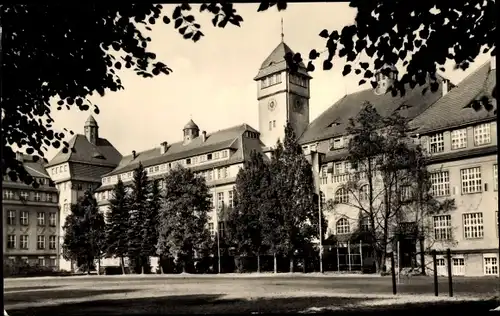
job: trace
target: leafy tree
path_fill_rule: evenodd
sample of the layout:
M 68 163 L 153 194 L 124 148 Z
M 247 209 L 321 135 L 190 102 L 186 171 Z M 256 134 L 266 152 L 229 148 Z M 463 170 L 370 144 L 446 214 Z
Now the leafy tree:
M 144 224 L 145 228 L 143 231 L 143 239 L 142 252 L 149 257 L 157 255 L 156 247 L 158 242 L 158 218 L 162 203 L 162 197 L 160 189 L 158 180 L 150 182 L 149 196 L 148 201 L 147 212 L 145 215 L 145 220 Z
M 210 242 L 210 233 L 207 226 L 208 218 L 208 213 L 211 209 L 211 204 L 209 198 L 209 191 L 204 179 L 195 176 L 191 170 L 183 168 L 179 166 L 168 174 L 165 178 L 165 199 L 159 214 L 159 231 L 157 251 L 160 256 L 170 255 L 175 258 L 176 262 L 182 264 L 184 273 L 187 266 L 197 254 L 203 252 L 208 246 Z
M 326 47 L 325 51 L 313 49 L 309 52 L 308 70 L 313 71 L 315 67 L 313 61 L 323 53 L 327 53 L 321 66 L 325 71 L 333 68 L 333 58 L 337 57 L 345 60 L 346 64 L 342 72 L 344 76 L 353 73 L 363 76 L 358 84 L 365 84 L 377 71 L 382 70 L 385 64 L 394 65 L 401 61 L 406 68 L 406 73 L 395 83 L 395 88 L 391 91 L 393 95 L 404 95 L 408 85 L 412 88 L 417 84 L 423 85 L 429 76 L 432 80 L 431 91 L 437 91 L 438 85 L 436 75 L 437 70 L 445 71 L 444 64 L 449 60 L 453 60 L 456 68 L 465 70 L 480 54 L 490 51 L 492 56 L 496 55 L 495 35 L 496 27 L 495 0 L 455 1 L 451 2 L 435 0 L 422 2 L 392 1 L 359 1 L 351 1 L 350 6 L 358 10 L 353 24 L 344 26 L 341 30 L 322 30 L 318 35 L 326 40 Z M 289 54 L 286 58 L 293 70 L 303 60 L 299 52 L 293 56 Z M 488 111 L 494 110 L 493 105 L 486 99 L 480 101 Z M 362 54 L 371 57 L 371 62 L 357 62 Z M 372 80 L 371 84 L 375 86 L 376 82 Z
M 355 235 L 362 238 L 371 245 L 377 271 L 381 271 L 384 264 L 388 247 L 398 238 L 398 234 L 392 233 L 401 230 L 401 224 L 441 211 L 451 210 L 453 206 L 453 201 L 446 200 L 438 201 L 430 195 L 430 187 L 427 181 L 429 176 L 427 171 L 426 158 L 419 146 L 415 146 L 409 135 L 407 120 L 397 114 L 387 117 L 382 117 L 371 104 L 365 103 L 362 109 L 355 118 L 351 118 L 347 131 L 351 138 L 348 147 L 349 154 L 347 160 L 351 167 L 347 170 L 351 175 L 350 180 L 337 190 L 345 190 L 344 194 L 347 198 L 336 198 L 336 208 L 346 205 L 359 210 L 359 225 Z M 418 190 L 420 197 L 417 202 L 417 195 L 411 193 Z
M 269 187 L 271 181 L 268 167 L 264 161 L 262 155 L 256 151 L 252 151 L 249 160 L 245 161 L 243 168 L 238 173 L 236 180 L 236 192 L 238 203 L 229 216 L 231 225 L 227 227 L 228 233 L 236 247 L 237 252 L 244 255 L 251 254 L 257 256 L 257 271 L 260 272 L 260 257 L 264 250 L 264 239 L 262 225 L 262 215 L 265 196 L 265 192 Z
M 105 227 L 104 216 L 100 213 L 95 199 L 92 192 L 88 190 L 84 194 L 79 200 L 77 204 L 72 204 L 71 209 L 71 213 L 67 218 L 63 227 L 64 234 L 63 249 L 63 255 L 64 259 L 73 261 L 80 265 L 87 265 L 89 275 L 95 258 L 100 257 L 105 241 Z
M 108 214 L 107 212 L 106 237 L 106 244 L 107 248 L 106 252 L 108 256 L 114 256 L 119 257 L 122 269 L 122 273 L 125 274 L 125 270 L 124 257 L 127 256 L 128 250 L 128 238 L 127 238 L 129 223 L 129 209 L 128 198 L 125 186 L 120 179 L 113 189 L 113 197 L 110 201 L 110 209 Z
M 293 129 L 289 123 L 285 128 L 285 134 L 283 151 L 280 157 L 281 161 L 278 166 L 279 170 L 275 180 L 281 182 L 276 193 L 280 207 L 283 221 L 280 247 L 282 253 L 287 255 L 290 259 L 290 272 L 293 272 L 294 260 L 294 255 L 295 251 L 302 250 L 311 242 L 314 237 L 318 237 L 319 229 L 318 225 L 319 221 L 317 204 L 314 203 L 314 182 L 311 166 L 304 156 L 295 136 Z
M 148 232 L 148 228 L 146 224 L 148 216 L 148 207 L 149 185 L 146 172 L 141 162 L 138 167 L 134 170 L 132 186 L 132 190 L 130 196 L 130 212 L 128 230 L 128 255 L 131 262 L 131 266 L 134 271 L 144 273 L 145 266 L 148 264 L 148 259 L 149 249 L 143 249 L 144 243 L 144 237 Z

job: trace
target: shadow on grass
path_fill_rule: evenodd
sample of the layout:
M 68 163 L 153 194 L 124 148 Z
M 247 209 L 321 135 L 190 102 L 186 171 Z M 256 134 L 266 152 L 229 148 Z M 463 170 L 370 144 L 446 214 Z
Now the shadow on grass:
M 68 290 L 42 291 L 30 291 L 24 292 L 4 293 L 4 304 L 30 303 L 40 301 L 44 301 L 55 299 L 72 299 L 79 298 L 102 295 L 110 294 L 114 294 L 127 293 L 137 291 L 133 289 L 111 289 L 107 290 L 89 289 L 66 289 Z
M 223 294 L 201 295 L 175 295 L 159 297 L 150 297 L 116 300 L 101 300 L 68 304 L 12 310 L 8 310 L 9 315 L 13 316 L 58 315 L 121 315 L 154 314 L 158 315 L 167 314 L 225 314 L 288 313 L 306 312 L 309 308 L 316 308 L 318 314 L 330 314 L 341 313 L 345 315 L 374 315 L 382 312 L 389 315 L 414 314 L 422 315 L 422 313 L 439 312 L 448 312 L 467 315 L 469 314 L 486 312 L 497 306 L 497 302 L 493 301 L 473 302 L 446 302 L 369 307 L 352 308 L 348 306 L 364 302 L 371 299 L 362 298 L 310 297 L 276 298 L 258 298 L 249 300 L 235 299 L 225 299 Z M 320 308 L 327 308 L 325 311 Z
M 60 286 L 55 286 L 49 285 L 51 286 L 25 286 L 8 288 L 4 288 L 4 293 L 14 292 L 21 291 L 43 290 L 48 289 L 52 289 L 62 287 Z

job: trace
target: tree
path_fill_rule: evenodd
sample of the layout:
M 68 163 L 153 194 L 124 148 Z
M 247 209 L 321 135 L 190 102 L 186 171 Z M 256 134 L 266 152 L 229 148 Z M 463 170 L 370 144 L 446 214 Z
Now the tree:
M 425 84 L 427 78 L 431 78 L 431 91 L 436 92 L 439 86 L 436 75 L 437 70 L 445 71 L 444 65 L 447 60 L 453 60 L 456 68 L 466 70 L 479 54 L 491 51 L 492 56 L 496 55 L 495 35 L 496 27 L 495 0 L 455 1 L 451 2 L 438 0 L 408 3 L 407 1 L 359 1 L 351 1 L 350 6 L 358 10 L 353 24 L 344 26 L 341 30 L 322 30 L 318 35 L 326 40 L 326 50 L 321 51 L 314 49 L 309 52 L 308 71 L 314 71 L 314 62 L 323 52 L 327 53 L 322 65 L 325 71 L 333 68 L 332 62 L 335 57 L 345 59 L 346 64 L 342 72 L 344 76 L 353 73 L 362 76 L 359 85 L 365 84 L 377 71 L 382 70 L 386 64 L 395 65 L 401 61 L 406 68 L 406 73 L 396 81 L 392 95 L 404 95 L 406 89 Z M 302 60 L 302 56 L 298 53 L 293 56 L 290 54 L 285 57 L 293 71 Z M 495 109 L 488 99 L 478 101 L 489 111 Z M 371 62 L 358 62 L 359 56 L 366 55 L 371 58 Z M 376 81 L 370 83 L 375 87 Z
M 147 201 L 147 213 L 145 214 L 145 218 L 142 243 L 142 252 L 145 256 L 150 257 L 157 255 L 156 247 L 158 242 L 158 221 L 159 211 L 161 208 L 162 200 L 163 198 L 160 189 L 158 180 L 153 180 L 150 184 L 149 193 L 149 197 Z
M 178 5 L 172 12 L 166 12 L 160 4 L 145 3 L 116 6 L 101 4 L 82 4 L 78 5 L 58 4 L 2 5 L 0 9 L 2 20 L 2 73 L 12 79 L 3 83 L 2 98 L 2 124 L 3 128 L 2 147 L 2 175 L 10 168 L 9 175 L 14 181 L 18 178 L 28 184 L 33 183 L 33 178 L 15 158 L 11 145 L 26 149 L 26 153 L 35 155 L 36 159 L 43 157 L 48 147 L 61 148 L 67 153 L 71 149 L 65 139 L 65 133 L 54 130 L 50 102 L 56 97 L 58 109 L 78 107 L 81 111 L 92 109 L 99 114 L 99 108 L 87 97 L 97 94 L 103 96 L 106 92 L 124 89 L 118 72 L 123 67 L 131 69 L 139 76 L 149 78 L 162 74 L 168 74 L 172 71 L 163 61 L 155 61 L 156 54 L 147 49 L 151 39 L 148 35 L 154 25 L 161 21 L 167 24 L 174 19 L 174 26 L 184 38 L 197 42 L 204 35 L 193 15 L 187 13 L 192 7 L 186 3 Z M 237 14 L 231 3 L 202 5 L 199 10 L 213 15 L 213 25 L 223 28 L 229 23 L 239 26 L 243 19 Z
M 146 226 L 148 215 L 148 207 L 149 185 L 146 172 L 141 162 L 138 167 L 134 170 L 131 195 L 130 196 L 130 211 L 128 231 L 128 253 L 132 268 L 137 274 L 140 270 L 142 274 L 144 271 L 145 265 L 148 264 L 148 259 L 149 249 L 143 249 L 144 243 L 144 237 L 148 232 L 148 227 Z
M 191 170 L 178 166 L 165 177 L 165 198 L 159 214 L 159 231 L 157 251 L 160 256 L 171 255 L 177 262 L 181 264 L 185 273 L 187 266 L 197 254 L 203 252 L 208 246 L 210 242 L 210 233 L 207 226 L 208 220 L 208 213 L 211 209 L 211 204 L 209 198 L 209 191 L 204 179 L 195 176 Z
M 277 174 L 273 175 L 277 181 L 281 182 L 275 192 L 279 202 L 282 222 L 281 240 L 279 247 L 282 253 L 287 255 L 290 259 L 290 272 L 293 272 L 294 262 L 294 255 L 296 251 L 301 250 L 311 242 L 314 237 L 319 237 L 319 221 L 317 204 L 314 203 L 314 182 L 311 166 L 304 156 L 295 136 L 293 129 L 289 123 L 285 127 L 285 134 L 283 152 L 279 153 L 280 157 L 280 162 L 274 167 L 277 167 Z
M 110 209 L 107 215 L 106 234 L 106 244 L 107 248 L 106 252 L 108 256 L 115 256 L 120 258 L 120 262 L 122 269 L 122 273 L 125 274 L 125 270 L 124 257 L 127 256 L 128 250 L 128 238 L 127 238 L 129 223 L 129 209 L 128 198 L 125 186 L 120 179 L 113 189 L 113 196 L 110 202 Z
M 87 270 L 89 274 L 95 258 L 100 257 L 105 241 L 104 226 L 105 228 L 104 216 L 100 213 L 95 199 L 92 192 L 87 190 L 79 200 L 77 204 L 72 204 L 71 209 L 71 213 L 67 218 L 63 228 L 64 233 L 63 250 L 63 257 L 67 260 L 75 261 L 79 265 L 87 265 Z
M 236 194 L 238 202 L 235 208 L 229 214 L 228 224 L 226 228 L 231 241 L 236 247 L 236 251 L 241 255 L 246 255 L 250 254 L 257 257 L 257 270 L 260 274 L 260 257 L 264 250 L 264 240 L 262 224 L 263 205 L 266 197 L 265 192 L 269 187 L 271 182 L 269 169 L 261 154 L 253 150 L 250 155 L 250 159 L 244 162 L 244 166 L 238 173 L 236 180 Z
M 447 200 L 438 201 L 429 194 L 430 186 L 426 182 L 429 176 L 427 170 L 426 157 L 421 148 L 413 143 L 409 135 L 407 120 L 396 113 L 390 117 L 382 117 L 371 104 L 366 102 L 356 117 L 351 119 L 347 131 L 350 136 L 347 162 L 351 167 L 345 167 L 350 174 L 350 180 L 339 187 L 336 193 L 336 208 L 344 205 L 355 208 L 359 211 L 358 222 L 358 231 L 354 232 L 357 237 L 362 235 L 364 240 L 371 245 L 377 270 L 381 271 L 385 262 L 385 257 L 388 249 L 396 240 L 403 224 L 407 222 L 419 222 L 414 220 L 441 211 L 451 210 L 454 202 Z M 419 194 L 413 194 L 417 189 Z

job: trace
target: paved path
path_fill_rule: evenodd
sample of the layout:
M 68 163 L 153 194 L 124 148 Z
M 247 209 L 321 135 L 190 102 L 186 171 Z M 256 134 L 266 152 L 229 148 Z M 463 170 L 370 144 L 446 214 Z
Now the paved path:
M 403 280 L 404 284 L 398 284 L 398 297 L 392 295 L 391 279 L 387 277 L 365 277 L 361 276 L 349 278 L 332 276 L 324 277 L 296 274 L 298 275 L 258 276 L 253 275 L 193 276 L 146 275 L 142 276 L 95 276 L 11 279 L 5 279 L 4 305 L 10 316 L 47 314 L 54 315 L 128 314 L 145 313 L 159 314 L 182 313 L 249 313 L 272 312 L 320 312 L 338 310 L 371 310 L 389 305 L 427 302 L 426 308 L 439 309 L 439 304 L 452 304 L 462 312 L 467 308 L 461 300 L 473 301 L 483 298 L 490 298 L 497 293 L 499 279 L 475 279 L 455 278 L 454 290 L 456 298 L 451 299 L 447 298 L 447 279 L 440 279 L 440 298 L 433 297 L 432 277 L 415 277 Z M 486 304 L 473 308 L 486 311 L 497 306 L 495 302 L 467 302 L 468 306 L 472 304 Z

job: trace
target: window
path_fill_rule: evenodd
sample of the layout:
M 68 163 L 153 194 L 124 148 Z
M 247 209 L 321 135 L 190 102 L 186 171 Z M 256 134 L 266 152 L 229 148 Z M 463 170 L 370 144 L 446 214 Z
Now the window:
M 437 172 L 434 172 L 430 174 L 431 187 L 431 194 L 436 197 L 445 196 L 449 195 L 450 193 L 450 189 L 449 172 L 447 171 L 441 171 Z
M 189 158 L 186 159 L 186 164 L 189 165 L 191 164 L 191 159 Z
M 481 192 L 482 190 L 481 185 L 482 187 L 481 178 L 481 172 L 480 167 L 472 167 L 474 168 L 462 169 L 461 172 L 462 194 L 468 194 Z
M 49 249 L 51 250 L 55 250 L 56 248 L 56 237 L 55 235 L 51 235 L 50 237 L 49 235 Z
M 215 235 L 214 224 L 215 223 L 208 223 L 208 228 L 211 236 L 214 236 Z
M 29 245 L 28 240 L 29 236 L 27 235 L 21 235 L 20 238 L 20 248 L 23 249 L 28 249 Z
M 65 203 L 63 206 L 63 211 L 66 215 L 67 214 L 70 212 L 70 205 L 69 203 Z
M 491 136 L 490 123 L 484 123 L 486 124 L 481 124 L 474 127 L 474 142 L 475 146 L 478 146 L 487 144 L 491 143 Z
M 336 191 L 335 198 L 335 202 L 338 203 L 344 203 L 344 204 L 349 202 L 349 198 L 348 191 L 344 188 L 340 188 Z
M 433 153 L 438 153 L 444 151 L 444 134 L 442 133 L 439 133 L 432 135 L 429 137 L 430 147 L 430 152 Z
M 214 170 L 209 170 L 208 172 L 207 170 L 206 177 L 206 181 L 212 181 L 214 176 L 213 171 Z
M 21 199 L 26 200 L 28 200 L 29 196 L 29 193 L 25 191 L 21 191 L 20 194 Z
M 362 186 L 359 191 L 359 199 L 361 202 L 368 201 L 369 201 L 369 186 L 370 185 L 366 184 Z
M 45 266 L 45 259 L 43 257 L 39 257 L 38 260 L 38 265 L 41 266 Z
M 24 226 L 28 226 L 29 224 L 29 215 L 28 211 L 22 211 L 21 213 L 20 220 L 20 224 Z
M 451 148 L 454 149 L 466 148 L 467 146 L 467 129 L 465 128 L 463 129 L 453 130 L 451 133 Z
M 325 206 L 326 202 L 326 198 L 324 192 L 320 191 L 320 203 L 321 207 Z
M 81 190 L 79 191 L 83 190 L 83 184 L 81 183 L 77 183 L 77 190 Z M 114 177 L 114 181 L 116 181 L 116 177 Z
M 11 190 L 4 190 L 3 193 L 3 198 L 9 200 L 13 199 L 14 195 L 14 192 Z
M 38 235 L 37 238 L 37 249 L 45 249 L 45 236 L 43 235 Z
M 273 122 L 273 128 L 277 127 L 276 126 L 276 120 L 271 121 Z
M 37 225 L 40 226 L 45 226 L 45 213 L 43 212 L 38 212 L 37 215 Z
M 49 261 L 49 266 L 52 267 L 56 267 L 56 258 L 50 258 Z
M 498 275 L 498 268 L 497 257 L 494 255 L 484 255 L 484 274 L 487 275 Z
M 49 226 L 53 227 L 57 226 L 56 225 L 57 217 L 56 219 L 57 214 L 58 213 L 52 212 L 50 213 L 49 214 Z
M 16 211 L 14 210 L 9 210 L 7 216 L 8 214 L 7 219 L 7 224 L 10 225 L 15 225 L 16 213 Z
M 334 165 L 334 174 L 337 175 L 344 174 L 345 172 L 344 167 L 344 163 L 342 162 L 335 162 Z
M 463 222 L 464 234 L 464 238 L 469 239 L 483 238 L 484 234 L 483 225 L 483 215 L 481 212 L 464 214 L 463 215 Z
M 493 167 L 493 174 L 494 190 L 497 191 L 498 189 L 498 175 L 497 164 L 494 164 Z
M 336 223 L 336 231 L 338 235 L 344 234 L 348 234 L 350 231 L 350 226 L 348 220 L 345 218 L 340 218 Z
M 328 178 L 327 178 L 328 176 L 327 171 L 327 167 L 326 165 L 321 167 L 321 172 L 320 176 L 321 180 L 321 184 L 327 184 Z
M 361 221 L 361 230 L 365 232 L 370 231 L 370 218 L 369 220 L 368 216 L 364 216 Z
M 234 207 L 233 202 L 233 190 L 229 190 L 231 191 L 228 191 L 228 205 L 231 209 L 232 208 Z
M 219 152 L 215 152 L 214 155 L 214 159 L 219 159 L 220 157 L 220 153 Z
M 224 208 L 224 192 L 218 192 L 217 195 L 217 208 L 220 210 Z
M 219 238 L 224 238 L 224 232 L 225 228 L 224 221 L 223 223 L 222 221 L 218 223 L 218 226 Z
M 227 158 L 228 156 L 228 151 L 226 150 L 222 152 L 222 158 Z
M 16 236 L 14 235 L 8 235 L 7 238 L 7 248 L 10 249 L 15 249 L 16 247 Z
M 434 234 L 435 240 L 450 240 L 451 238 L 451 215 L 441 215 L 439 216 L 434 216 L 433 220 L 434 226 Z
M 336 137 L 338 138 L 334 138 L 330 139 L 330 150 L 334 150 L 343 148 L 344 146 L 343 142 L 343 138 L 341 137 Z
M 281 73 L 278 73 L 274 76 L 276 76 L 276 83 L 281 83 L 282 81 L 281 77 Z
M 212 154 L 210 153 L 211 154 L 207 154 L 206 158 L 207 156 L 207 160 L 212 160 Z
M 411 201 L 412 197 L 412 187 L 408 185 L 402 185 L 400 191 L 400 197 L 402 202 L 406 202 Z
M 272 121 L 269 121 L 269 130 L 272 130 Z

